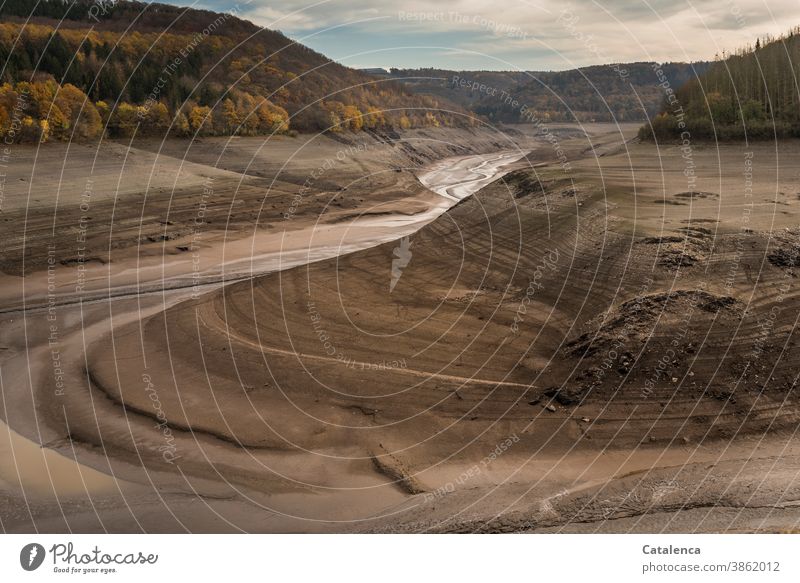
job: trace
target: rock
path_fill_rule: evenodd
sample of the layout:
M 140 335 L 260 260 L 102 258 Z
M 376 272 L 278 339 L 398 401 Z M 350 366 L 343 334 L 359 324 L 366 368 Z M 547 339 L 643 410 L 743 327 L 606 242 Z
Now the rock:
M 557 410 L 555 406 L 551 404 L 547 404 L 545 407 L 545 409 L 551 412 L 556 412 Z
M 567 406 L 576 404 L 581 398 L 579 393 L 562 388 L 556 387 L 550 387 L 543 394 L 553 399 L 562 406 Z
M 584 423 L 589 423 L 590 421 L 591 420 L 587 417 L 581 417 L 580 421 Z

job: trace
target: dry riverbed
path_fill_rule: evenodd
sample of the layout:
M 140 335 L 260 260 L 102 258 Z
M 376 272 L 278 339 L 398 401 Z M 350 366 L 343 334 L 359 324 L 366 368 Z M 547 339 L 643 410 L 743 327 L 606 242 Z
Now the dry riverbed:
M 512 128 L 503 133 L 436 130 L 399 136 L 289 138 L 267 145 L 249 139 L 136 145 L 140 169 L 105 166 L 126 185 L 115 195 L 105 191 L 114 180 L 97 178 L 105 194 L 94 199 L 85 252 L 94 260 L 74 262 L 82 198 L 78 173 L 56 202 L 34 187 L 38 204 L 8 211 L 31 226 L 8 235 L 1 292 L 8 307 L 0 327 L 4 417 L 14 430 L 5 449 L 33 460 L 31 446 L 44 453 L 34 468 L 14 475 L 14 464 L 3 466 L 4 493 L 0 513 L 5 530 L 222 531 L 738 531 L 794 529 L 797 522 L 796 361 L 798 213 L 800 145 L 694 147 L 691 152 L 630 142 L 635 127 L 558 125 L 548 137 Z M 171 161 L 153 174 L 163 194 L 132 185 L 154 157 Z M 213 193 L 197 246 L 193 223 L 209 179 Z M 54 455 L 69 459 L 46 488 Z M 56 246 L 57 267 L 48 268 L 47 244 Z M 56 313 L 55 356 L 48 314 Z

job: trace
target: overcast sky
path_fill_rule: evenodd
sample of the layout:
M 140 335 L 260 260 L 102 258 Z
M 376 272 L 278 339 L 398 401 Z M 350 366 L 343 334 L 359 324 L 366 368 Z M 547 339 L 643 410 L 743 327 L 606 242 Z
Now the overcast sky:
M 455 69 L 560 70 L 583 65 L 650 60 L 665 61 L 711 59 L 716 54 L 745 45 L 766 34 L 779 34 L 800 23 L 800 0 L 495 0 L 421 0 L 417 1 L 363 0 L 200 0 L 194 5 L 226 12 L 239 5 L 238 14 L 260 25 L 279 30 L 331 58 L 353 67 L 435 67 Z M 187 5 L 192 0 L 171 2 Z

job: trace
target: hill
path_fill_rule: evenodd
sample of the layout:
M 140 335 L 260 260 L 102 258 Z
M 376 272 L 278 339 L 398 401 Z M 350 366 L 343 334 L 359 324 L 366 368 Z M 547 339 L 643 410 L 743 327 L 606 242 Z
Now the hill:
M 383 77 L 401 81 L 416 92 L 432 95 L 457 103 L 492 121 L 509 123 L 528 122 L 534 117 L 543 121 L 644 121 L 660 110 L 665 90 L 658 85 L 662 82 L 654 70 L 653 63 L 635 63 L 594 66 L 560 72 L 538 72 L 488 71 L 466 72 L 436 69 L 393 69 Z M 709 62 L 692 63 L 667 63 L 659 66 L 672 87 L 678 87 L 707 69 Z
M 24 0 L 7 0 L 0 8 L 0 60 L 3 64 L 0 92 L 0 129 L 15 140 L 93 138 L 106 128 L 112 136 L 129 136 L 134 132 L 162 134 L 167 131 L 180 135 L 247 135 L 285 131 L 289 126 L 306 131 L 470 124 L 461 109 L 434 97 L 413 95 L 406 87 L 389 80 L 380 80 L 341 65 L 275 31 L 261 28 L 230 13 L 220 14 L 209 11 L 130 1 L 54 0 L 32 4 Z
M 639 131 L 642 139 L 673 139 L 688 131 L 692 137 L 707 139 L 765 139 L 800 136 L 800 111 L 798 83 L 800 72 L 800 26 L 784 36 L 757 41 L 755 46 L 746 47 L 713 64 L 704 74 L 677 89 L 672 100 L 664 103 L 657 117 Z

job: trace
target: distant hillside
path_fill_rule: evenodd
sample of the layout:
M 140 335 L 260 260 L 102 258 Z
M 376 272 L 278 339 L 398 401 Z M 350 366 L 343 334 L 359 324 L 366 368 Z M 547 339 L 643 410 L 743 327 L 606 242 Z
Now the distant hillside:
M 0 7 L 0 80 L 0 129 L 6 136 L 13 127 L 14 140 L 92 138 L 106 126 L 111 135 L 170 131 L 178 135 L 211 134 L 257 134 L 294 128 L 305 131 L 470 124 L 458 107 L 431 96 L 417 96 L 401 84 L 373 77 L 340 65 L 275 31 L 264 29 L 232 15 L 165 5 L 127 1 L 85 0 L 6 0 Z
M 468 72 L 434 69 L 393 69 L 384 77 L 401 81 L 418 93 L 430 94 L 459 104 L 492 121 L 511 123 L 531 121 L 532 116 L 544 121 L 642 121 L 659 112 L 665 95 L 652 63 L 642 63 L 602 65 L 561 72 L 504 72 L 488 71 Z M 692 63 L 668 63 L 660 66 L 671 86 L 678 87 L 708 69 L 709 62 Z
M 642 139 L 652 139 L 654 131 L 658 138 L 668 139 L 679 137 L 686 131 L 694 138 L 743 139 L 766 139 L 778 137 L 800 137 L 800 90 L 798 85 L 800 77 L 800 26 L 785 36 L 775 39 L 758 40 L 755 46 L 745 48 L 712 65 L 699 79 L 692 80 L 677 90 L 673 102 L 665 103 L 660 114 L 639 131 Z

